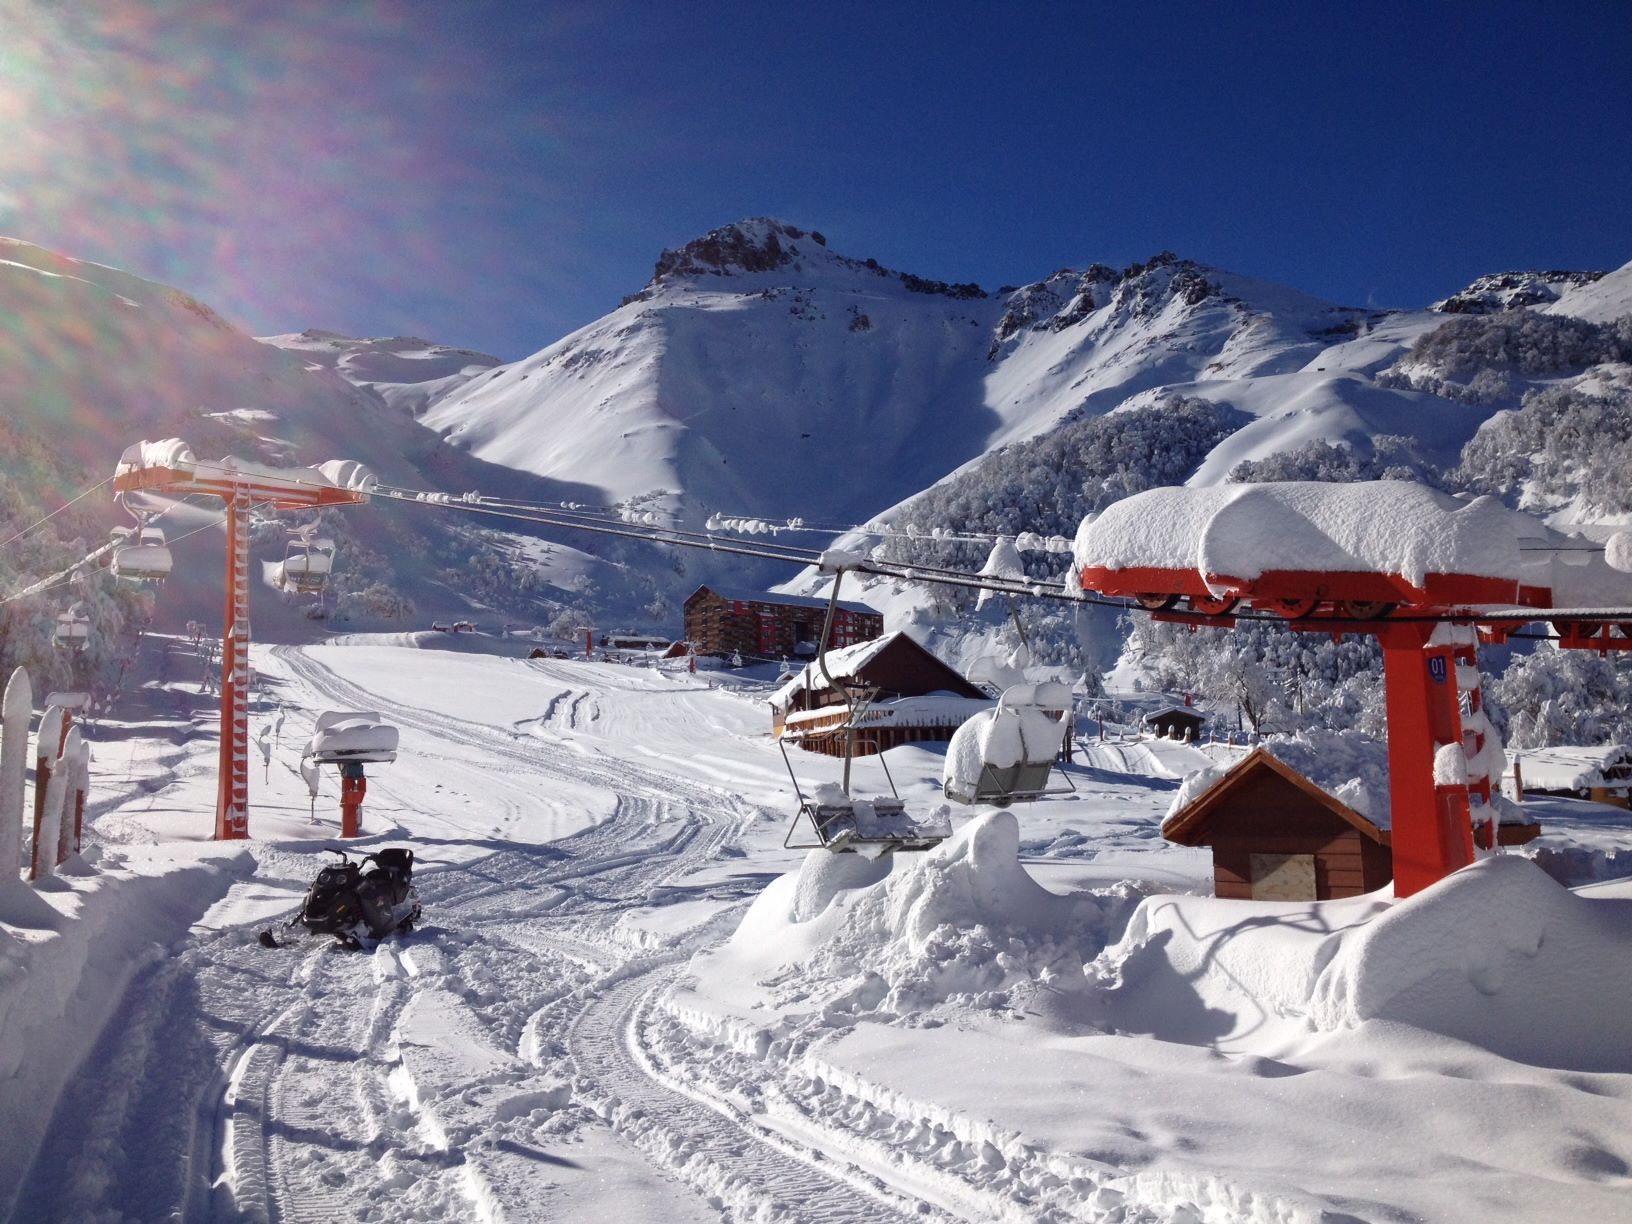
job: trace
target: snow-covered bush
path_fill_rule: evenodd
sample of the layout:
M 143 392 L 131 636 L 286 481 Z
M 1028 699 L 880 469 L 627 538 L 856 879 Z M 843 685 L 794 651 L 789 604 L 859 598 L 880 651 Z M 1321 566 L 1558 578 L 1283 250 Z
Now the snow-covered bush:
M 1499 413 L 1484 424 L 1463 449 L 1460 467 L 1452 477 L 1476 491 L 1494 493 L 1523 507 L 1547 508 L 1579 497 L 1587 514 L 1613 514 L 1632 510 L 1632 483 L 1626 475 L 1632 468 L 1632 391 L 1611 387 L 1596 395 L 1572 387 L 1550 387 L 1528 393 L 1518 410 Z
M 947 565 L 977 571 L 986 559 L 989 542 L 949 540 L 933 533 L 937 527 L 947 532 L 1014 536 L 1022 532 L 1071 537 L 1083 517 L 1127 496 L 1156 486 L 1183 483 L 1210 450 L 1248 419 L 1235 410 L 1200 399 L 1175 396 L 1144 409 L 1101 416 L 1081 416 L 1040 437 L 996 450 L 970 469 L 915 498 L 905 516 L 908 534 L 891 537 L 882 546 L 884 558 L 909 565 Z M 1078 664 L 1075 622 L 1071 611 L 1024 601 L 1020 613 L 1037 662 Z M 1066 561 L 1062 555 L 1022 553 L 1028 577 L 1051 580 L 1062 574 Z M 953 590 L 945 596 L 942 612 L 953 616 L 973 609 L 974 593 Z
M 1437 486 L 1442 483 L 1434 465 L 1419 455 L 1412 439 L 1398 435 L 1377 435 L 1372 441 L 1371 454 L 1360 453 L 1353 446 L 1314 439 L 1301 447 L 1268 456 L 1262 459 L 1241 461 L 1229 474 L 1230 483 L 1260 483 L 1298 481 L 1355 482 L 1385 479 L 1412 480 Z
M 1373 735 L 1383 735 L 1383 688 L 1381 648 L 1372 636 L 1347 636 L 1337 639 L 1295 632 L 1271 621 L 1242 621 L 1231 629 L 1197 628 L 1158 622 L 1141 624 L 1130 648 L 1155 675 L 1158 688 L 1192 693 L 1219 710 L 1237 710 L 1244 724 L 1256 733 L 1293 732 L 1307 728 L 1354 729 Z
M 1501 676 L 1487 685 L 1487 693 L 1505 711 L 1507 745 L 1518 750 L 1565 744 L 1594 744 L 1632 741 L 1632 663 L 1621 653 L 1602 657 L 1591 651 L 1542 649 L 1515 658 Z
M 1598 324 L 1566 315 L 1549 315 L 1526 311 L 1511 311 L 1488 315 L 1459 315 L 1418 338 L 1397 368 L 1423 371 L 1454 380 L 1490 368 L 1509 369 L 1528 376 L 1543 376 L 1632 357 L 1632 340 L 1618 324 Z

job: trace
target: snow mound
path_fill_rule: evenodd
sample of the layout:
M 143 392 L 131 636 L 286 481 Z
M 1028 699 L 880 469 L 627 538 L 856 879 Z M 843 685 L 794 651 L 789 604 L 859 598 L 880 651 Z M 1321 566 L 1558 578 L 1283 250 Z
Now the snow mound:
M 1503 855 L 1478 862 L 1413 897 L 1396 903 L 1371 923 L 1345 937 L 1316 984 L 1310 1016 L 1321 1029 L 1349 1028 L 1370 1020 L 1390 1020 L 1457 1037 L 1519 1061 L 1583 1070 L 1632 1071 L 1632 1015 L 1623 1004 L 1632 994 L 1632 901 L 1578 898 L 1527 859 Z
M 1572 895 L 1527 858 L 1504 855 L 1483 859 L 1410 898 L 1389 901 L 1383 894 L 1332 902 L 1277 903 L 1166 896 L 1143 900 L 1118 945 L 1107 950 L 1095 971 L 1113 982 L 1107 1016 L 1116 1027 L 1199 1044 L 1246 1045 L 1264 1042 L 1273 1032 L 1337 1034 L 1376 1022 L 1410 1026 L 1459 1040 L 1522 1063 L 1583 1071 L 1632 1071 L 1632 1014 L 1623 1006 L 1632 991 L 1632 902 Z
M 692 963 L 702 995 L 737 994 L 745 974 L 779 1007 L 851 1016 L 904 1017 L 948 1003 L 988 1010 L 1012 1007 L 1018 995 L 1038 985 L 1071 992 L 1084 988 L 1083 950 L 1094 951 L 1103 943 L 1101 910 L 1095 897 L 1059 897 L 1034 882 L 1019 862 L 1019 826 L 1013 814 L 995 811 L 968 822 L 952 838 L 928 853 L 875 864 L 813 850 L 799 871 L 773 882 L 750 908 L 732 939 L 720 950 L 702 954 Z

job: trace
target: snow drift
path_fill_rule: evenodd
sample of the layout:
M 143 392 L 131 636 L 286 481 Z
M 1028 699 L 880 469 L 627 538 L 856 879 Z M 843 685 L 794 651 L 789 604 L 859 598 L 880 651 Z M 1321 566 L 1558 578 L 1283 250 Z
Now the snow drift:
M 1105 954 L 1111 1023 L 1127 1031 L 1150 1031 L 1182 1041 L 1242 1042 L 1270 1021 L 1289 1021 L 1291 1032 L 1337 1034 L 1379 1022 L 1406 1025 L 1463 1041 L 1521 1063 L 1581 1071 L 1632 1071 L 1632 1018 L 1624 1004 L 1632 995 L 1632 966 L 1624 955 L 1632 936 L 1632 901 L 1579 898 L 1525 858 L 1501 855 L 1477 862 L 1410 898 L 1394 901 L 1380 893 L 1339 902 L 1279 903 L 1155 896 L 1141 903 L 1120 943 Z M 1208 1017 L 1208 1027 L 1182 1031 L 1175 1023 L 1174 978 L 1191 997 L 1191 1015 Z
M 1104 913 L 1097 897 L 1059 897 L 1035 883 L 1019 863 L 1019 826 L 1012 813 L 994 812 L 969 821 L 941 846 L 920 856 L 898 856 L 875 863 L 813 850 L 799 871 L 774 880 L 755 901 L 728 943 L 693 960 L 698 994 L 749 1005 L 759 999 L 799 1011 L 901 1017 L 951 1001 L 984 1009 L 1008 1007 L 1031 987 L 1046 984 L 1057 990 L 1081 990 L 1085 984 L 1083 961 L 1103 944 Z

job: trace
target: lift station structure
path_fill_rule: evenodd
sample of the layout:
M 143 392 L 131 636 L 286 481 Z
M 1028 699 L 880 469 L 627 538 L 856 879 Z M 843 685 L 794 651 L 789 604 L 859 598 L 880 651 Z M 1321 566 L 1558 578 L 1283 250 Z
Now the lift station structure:
M 117 494 L 145 492 L 177 497 L 204 495 L 221 499 L 226 509 L 225 591 L 220 692 L 221 728 L 215 838 L 221 840 L 248 838 L 248 650 L 250 639 L 249 598 L 249 521 L 251 506 L 270 506 L 278 510 L 313 509 L 366 502 L 376 482 L 370 471 L 353 461 L 335 460 L 313 468 L 276 468 L 230 457 L 207 463 L 196 460 L 184 441 L 172 439 L 160 442 L 140 442 L 126 449 L 115 470 L 114 489 Z
M 1471 795 L 1490 803 L 1490 776 L 1443 767 L 1442 749 L 1455 745 L 1468 763 L 1484 752 L 1477 688 L 1476 644 L 1501 642 L 1529 622 L 1552 622 L 1561 649 L 1632 650 L 1632 575 L 1607 565 L 1604 546 L 1550 528 L 1487 497 L 1467 502 L 1411 482 L 1305 483 L 1152 489 L 1114 504 L 1082 525 L 1073 548 L 1077 580 L 1085 591 L 1131 599 L 1160 620 L 1228 628 L 1242 615 L 1278 617 L 1294 630 L 1331 634 L 1366 633 L 1378 637 L 1383 653 L 1395 889 L 1409 896 L 1474 860 Z

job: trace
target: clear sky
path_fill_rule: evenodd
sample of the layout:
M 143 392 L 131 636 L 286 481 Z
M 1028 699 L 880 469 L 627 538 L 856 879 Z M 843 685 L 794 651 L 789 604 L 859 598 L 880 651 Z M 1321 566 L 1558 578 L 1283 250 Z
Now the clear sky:
M 824 231 L 835 250 L 922 275 L 995 287 L 1037 279 L 1062 266 L 1139 260 L 1163 249 L 1352 304 L 1419 306 L 1485 272 L 1518 267 L 1615 267 L 1632 259 L 1632 3 L 1189 4 L 859 3 L 392 0 L 0 0 L 0 232 L 182 286 L 257 335 L 315 326 L 358 335 L 413 333 L 518 359 L 606 312 L 646 282 L 659 251 L 743 216 L 768 215 Z

